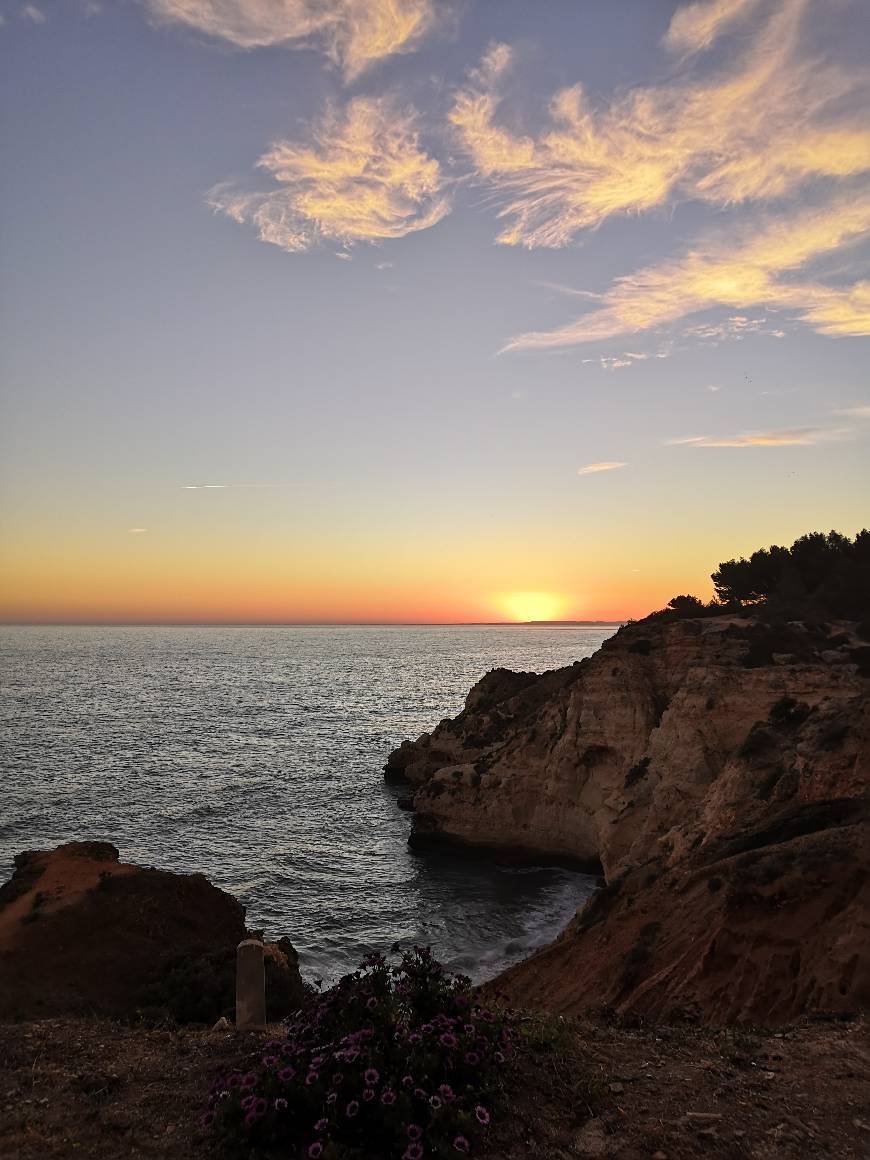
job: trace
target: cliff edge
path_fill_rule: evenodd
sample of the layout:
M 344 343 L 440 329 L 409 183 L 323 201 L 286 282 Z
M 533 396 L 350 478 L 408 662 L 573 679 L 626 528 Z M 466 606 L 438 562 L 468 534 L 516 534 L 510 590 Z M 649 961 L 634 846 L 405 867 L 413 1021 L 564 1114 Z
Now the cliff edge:
M 773 623 L 756 616 L 656 616 L 623 628 L 591 658 L 540 676 L 495 670 L 473 687 L 462 713 L 392 753 L 385 768 L 386 779 L 411 783 L 415 812 L 411 843 L 453 842 L 600 867 L 608 884 L 552 946 L 506 973 L 499 982 L 520 1002 L 565 1012 L 605 1004 L 623 1015 L 678 1016 L 715 1021 L 785 1021 L 810 1011 L 846 1012 L 870 1006 L 870 833 L 867 805 L 870 759 L 870 651 L 851 622 L 798 621 Z

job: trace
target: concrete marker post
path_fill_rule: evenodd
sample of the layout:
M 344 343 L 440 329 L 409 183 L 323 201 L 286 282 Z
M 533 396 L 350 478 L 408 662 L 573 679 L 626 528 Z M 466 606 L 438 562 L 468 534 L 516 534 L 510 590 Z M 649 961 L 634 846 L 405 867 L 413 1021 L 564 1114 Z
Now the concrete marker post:
M 266 1025 L 264 952 L 263 943 L 253 938 L 240 943 L 237 948 L 236 993 L 236 1030 L 246 1030 L 263 1029 Z

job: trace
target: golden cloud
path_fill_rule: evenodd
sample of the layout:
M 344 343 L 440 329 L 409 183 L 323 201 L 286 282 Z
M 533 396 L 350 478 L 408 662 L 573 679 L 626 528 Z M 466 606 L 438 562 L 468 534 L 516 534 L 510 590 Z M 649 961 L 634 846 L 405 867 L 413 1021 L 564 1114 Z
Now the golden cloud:
M 313 127 L 311 144 L 279 141 L 257 162 L 277 183 L 268 192 L 240 192 L 226 185 L 216 187 L 209 195 L 209 204 L 239 222 L 255 225 L 261 239 L 293 252 L 305 251 L 322 240 L 348 246 L 358 242 L 379 242 L 428 228 L 443 218 L 449 210 L 445 179 L 438 161 L 421 149 L 415 111 L 399 108 L 388 98 L 357 98 L 341 109 L 330 106 L 323 118 Z
M 316 45 L 343 68 L 346 79 L 353 80 L 373 63 L 391 55 L 413 51 L 436 22 L 435 0 L 145 0 L 154 17 L 170 23 L 181 24 L 244 49 L 270 46 L 305 47 Z
M 870 189 L 850 197 L 841 194 L 823 206 L 806 209 L 768 221 L 745 236 L 728 236 L 698 244 L 681 258 L 654 265 L 617 280 L 602 297 L 600 306 L 560 329 L 524 334 L 512 340 L 505 349 L 556 348 L 638 332 L 669 324 L 697 312 L 719 306 L 734 308 L 749 304 L 789 311 L 820 333 L 835 336 L 870 334 L 870 281 L 837 288 L 813 280 L 792 280 L 792 274 L 816 260 L 836 253 L 863 239 L 870 231 Z
M 747 17 L 757 8 L 759 0 L 699 0 L 699 2 L 687 4 L 675 12 L 662 42 L 668 49 L 682 55 L 689 55 L 706 50 L 722 34 Z
M 518 135 L 497 122 L 502 80 L 512 60 L 507 46 L 494 46 L 457 95 L 450 118 L 461 145 L 501 206 L 498 214 L 506 223 L 497 240 L 512 245 L 561 247 L 614 214 L 648 211 L 680 196 L 719 205 L 784 196 L 813 178 L 843 179 L 870 170 L 870 127 L 862 115 L 861 99 L 867 95 L 868 76 L 806 55 L 801 48 L 802 19 L 808 0 L 782 0 L 751 46 L 735 63 L 715 75 L 636 88 L 595 109 L 579 84 L 556 92 L 549 105 L 549 126 L 537 135 Z M 687 8 L 671 39 L 690 41 L 688 16 L 695 12 L 694 36 L 698 43 L 736 13 L 739 6 L 722 4 Z M 706 13 L 708 31 L 701 36 L 699 18 Z

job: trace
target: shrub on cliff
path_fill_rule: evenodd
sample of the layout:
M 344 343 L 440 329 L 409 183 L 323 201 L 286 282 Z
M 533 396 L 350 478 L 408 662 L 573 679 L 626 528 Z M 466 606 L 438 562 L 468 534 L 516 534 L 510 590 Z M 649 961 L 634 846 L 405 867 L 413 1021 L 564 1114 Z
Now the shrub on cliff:
M 510 1054 L 517 1026 L 511 1013 L 475 1004 L 469 979 L 447 973 L 426 948 L 416 947 L 392 967 L 382 955 L 369 955 L 358 970 L 318 997 L 288 1025 L 286 1040 L 269 1043 L 257 1065 L 219 1080 L 212 1087 L 202 1125 L 236 1148 L 315 1160 L 344 1156 L 379 1156 L 408 1160 L 468 1153 L 489 1125 L 491 1100 L 498 1087 L 500 1071 Z

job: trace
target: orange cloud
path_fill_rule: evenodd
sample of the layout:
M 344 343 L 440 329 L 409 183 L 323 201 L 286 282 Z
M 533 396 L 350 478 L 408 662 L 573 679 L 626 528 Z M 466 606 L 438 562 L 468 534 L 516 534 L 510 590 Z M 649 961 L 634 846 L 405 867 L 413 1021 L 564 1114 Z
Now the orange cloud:
M 146 0 L 155 19 L 189 27 L 242 49 L 250 49 L 277 45 L 303 48 L 317 45 L 334 61 L 342 66 L 346 80 L 353 80 L 374 63 L 391 55 L 413 51 L 435 24 L 438 16 L 434 0 Z
M 689 55 L 703 51 L 710 47 L 719 36 L 749 16 L 758 6 L 759 0 L 700 0 L 677 9 L 662 42 L 666 48 L 682 55 Z
M 603 461 L 588 464 L 578 469 L 577 474 L 580 476 L 615 470 L 627 466 L 627 463 L 623 461 Z
M 503 78 L 513 60 L 510 48 L 494 45 L 456 98 L 450 118 L 462 147 L 500 205 L 499 215 L 506 223 L 497 240 L 508 245 L 560 247 L 615 214 L 646 212 L 681 197 L 723 206 L 748 200 L 781 198 L 812 179 L 849 177 L 870 170 L 870 131 L 864 115 L 868 76 L 804 54 L 800 45 L 807 0 L 782 0 L 751 48 L 719 74 L 632 89 L 599 109 L 591 105 L 580 84 L 555 92 L 549 107 L 550 126 L 536 135 L 518 135 L 496 121 Z M 682 9 L 674 19 L 679 43 L 704 41 L 742 6 L 723 4 Z
M 716 437 L 700 436 L 671 440 L 669 445 L 684 445 L 705 448 L 737 448 L 762 447 L 806 446 L 843 437 L 849 432 L 840 428 L 802 427 L 798 428 L 749 433 L 730 437 Z
M 276 185 L 266 192 L 240 192 L 226 185 L 216 187 L 208 196 L 212 207 L 239 222 L 255 225 L 260 238 L 291 252 L 301 252 L 324 240 L 346 246 L 359 242 L 378 242 L 425 229 L 440 221 L 449 211 L 446 182 L 438 161 L 421 149 L 415 111 L 398 107 L 388 98 L 358 97 L 341 109 L 332 106 L 313 128 L 311 143 L 280 141 L 259 159 L 258 166 L 274 178 Z
M 841 195 L 826 204 L 768 220 L 750 233 L 698 243 L 681 258 L 647 267 L 620 279 L 602 296 L 601 306 L 565 326 L 549 331 L 528 333 L 511 340 L 505 350 L 557 348 L 646 330 L 676 322 L 688 315 L 717 306 L 732 308 L 755 305 L 790 311 L 820 333 L 836 336 L 870 334 L 870 281 L 859 281 L 848 287 L 833 287 L 811 280 L 791 280 L 792 273 L 821 258 L 835 254 L 863 239 L 870 231 L 870 190 L 850 197 Z

